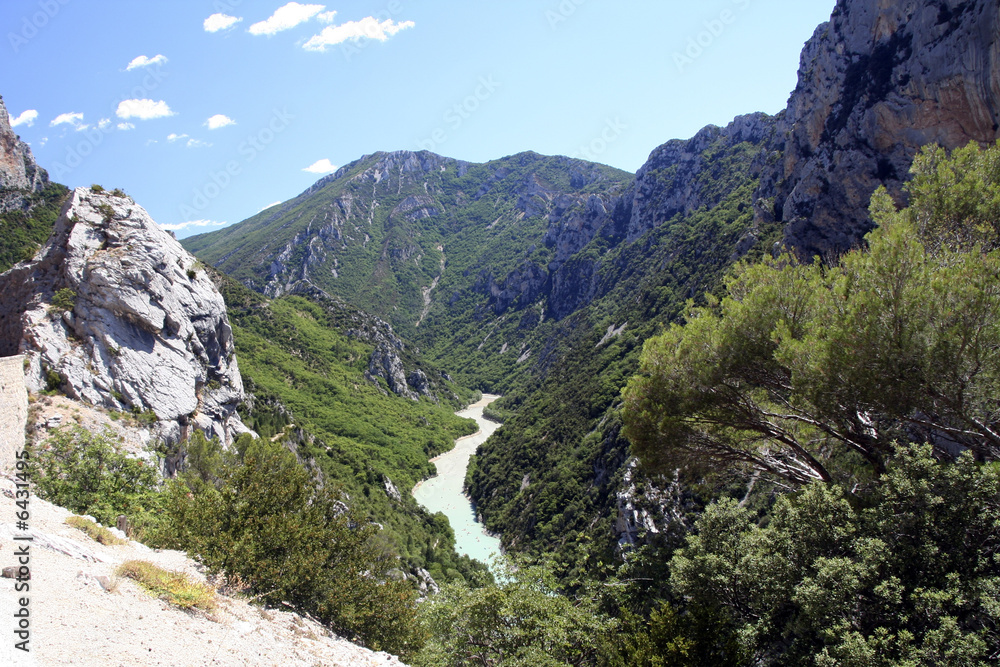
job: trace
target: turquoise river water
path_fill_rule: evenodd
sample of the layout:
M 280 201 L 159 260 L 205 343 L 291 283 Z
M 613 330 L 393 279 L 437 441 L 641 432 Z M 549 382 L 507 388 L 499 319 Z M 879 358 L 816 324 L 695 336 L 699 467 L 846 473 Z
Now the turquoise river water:
M 432 513 L 441 512 L 447 516 L 455 533 L 457 551 L 488 564 L 500 553 L 500 540 L 486 532 L 482 524 L 478 522 L 472 503 L 463 490 L 465 477 L 470 458 L 476 450 L 501 424 L 483 418 L 483 408 L 500 396 L 487 394 L 478 402 L 456 413 L 460 416 L 475 419 L 480 428 L 479 432 L 457 439 L 454 449 L 431 460 L 437 468 L 437 475 L 416 485 L 412 492 L 417 501 Z

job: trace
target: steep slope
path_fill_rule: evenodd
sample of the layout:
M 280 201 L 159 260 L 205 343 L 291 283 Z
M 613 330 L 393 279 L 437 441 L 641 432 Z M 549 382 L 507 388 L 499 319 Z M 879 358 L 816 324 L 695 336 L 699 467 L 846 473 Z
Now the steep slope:
M 36 164 L 29 146 L 17 136 L 10 124 L 10 117 L 0 96 L 0 272 L 7 270 L 17 262 L 31 257 L 47 239 L 53 227 L 62 203 L 68 192 L 64 186 L 49 182 L 47 172 Z
M 950 149 L 975 141 L 989 144 L 1000 138 L 1000 6 L 993 0 L 943 0 L 897 3 L 868 0 L 839 0 L 830 21 L 818 27 L 802 52 L 798 81 L 778 130 L 784 154 L 764 178 L 757 198 L 768 202 L 757 217 L 774 218 L 785 225 L 785 241 L 806 256 L 843 251 L 858 244 L 872 225 L 867 213 L 870 194 L 882 183 L 898 198 L 915 154 L 921 146 L 934 142 Z
M 244 394 L 223 299 L 192 256 L 151 220 L 146 212 L 128 197 L 78 188 L 65 205 L 51 238 L 32 260 L 20 264 L 0 276 L 0 292 L 5 296 L 0 310 L 0 355 L 23 354 L 27 356 L 26 379 L 32 392 L 58 387 L 71 397 L 111 409 L 155 414 L 154 435 L 168 442 L 179 442 L 195 427 L 228 440 L 245 429 L 235 411 Z
M 229 277 L 211 272 L 228 305 L 243 376 L 250 394 L 242 410 L 246 423 L 266 439 L 285 434 L 300 461 L 333 487 L 341 489 L 358 515 L 382 526 L 379 537 L 387 554 L 400 558 L 400 569 L 423 588 L 469 575 L 477 566 L 454 552 L 454 537 L 443 515 L 430 515 L 405 491 L 435 471 L 428 459 L 450 448 L 455 438 L 475 431 L 475 424 L 452 413 L 473 395 L 462 391 L 397 337 L 388 324 L 312 287 L 303 295 L 291 294 L 271 300 L 251 291 Z M 401 378 L 385 372 L 386 365 L 399 371 Z
M 499 315 L 516 305 L 523 308 L 543 294 L 550 276 L 609 220 L 616 194 L 624 190 L 631 176 L 622 171 L 567 158 L 547 158 L 529 152 L 485 164 L 471 164 L 423 152 L 403 152 L 369 155 L 322 180 L 295 199 L 227 229 L 183 240 L 186 247 L 209 263 L 264 294 L 281 295 L 304 280 L 390 321 L 403 335 L 412 336 L 434 312 L 440 312 L 455 301 L 455 292 L 474 290 L 487 298 L 489 308 Z

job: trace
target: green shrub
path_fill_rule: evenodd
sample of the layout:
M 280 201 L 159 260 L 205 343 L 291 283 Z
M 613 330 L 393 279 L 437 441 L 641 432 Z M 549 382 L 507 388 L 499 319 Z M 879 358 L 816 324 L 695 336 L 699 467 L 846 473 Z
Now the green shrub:
M 425 667 L 472 665 L 579 666 L 600 664 L 603 643 L 616 631 L 617 622 L 599 612 L 592 600 L 582 597 L 576 598 L 560 594 L 556 591 L 553 575 L 543 567 L 510 568 L 501 582 L 473 588 L 460 584 L 450 584 L 420 606 L 420 618 L 430 632 L 430 640 L 412 664 Z
M 100 194 L 104 192 L 104 188 L 101 185 L 97 184 L 93 184 L 91 187 L 91 191 L 96 194 Z
M 76 292 L 68 288 L 61 288 L 55 292 L 52 298 L 52 308 L 57 311 L 72 311 L 75 306 L 77 296 Z
M 78 426 L 57 428 L 43 444 L 35 445 L 34 459 L 36 488 L 40 496 L 74 512 L 93 516 L 102 523 L 112 524 L 122 513 L 135 522 L 139 521 L 158 505 L 157 492 L 159 474 L 155 467 L 144 461 L 130 456 L 121 449 L 120 438 L 108 429 L 98 434 Z
M 383 551 L 375 526 L 354 515 L 330 486 L 320 486 L 291 453 L 275 442 L 246 439 L 236 444 L 242 461 L 228 462 L 216 443 L 203 439 L 189 450 L 189 466 L 180 479 L 168 484 L 166 506 L 173 532 L 167 545 L 182 548 L 197 556 L 213 571 L 241 578 L 264 604 L 288 603 L 337 631 L 372 648 L 408 656 L 421 643 L 415 622 L 414 593 L 409 585 L 390 576 L 398 561 Z

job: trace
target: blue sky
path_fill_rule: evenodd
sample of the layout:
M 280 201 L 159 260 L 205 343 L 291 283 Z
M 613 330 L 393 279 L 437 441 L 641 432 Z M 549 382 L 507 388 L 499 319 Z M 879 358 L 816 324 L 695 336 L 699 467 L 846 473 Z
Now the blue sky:
M 796 81 L 799 52 L 818 24 L 828 19 L 835 0 L 704 0 L 693 4 L 669 0 L 525 0 L 290 2 L 279 0 L 4 0 L 0 5 L 0 91 L 16 128 L 53 179 L 71 186 L 98 184 L 127 191 L 161 224 L 183 237 L 238 222 L 277 202 L 292 198 L 333 168 L 379 150 L 422 149 L 470 161 L 485 161 L 527 150 L 581 157 L 635 172 L 655 147 L 672 138 L 688 138 L 706 124 L 724 125 L 740 113 L 782 110 Z

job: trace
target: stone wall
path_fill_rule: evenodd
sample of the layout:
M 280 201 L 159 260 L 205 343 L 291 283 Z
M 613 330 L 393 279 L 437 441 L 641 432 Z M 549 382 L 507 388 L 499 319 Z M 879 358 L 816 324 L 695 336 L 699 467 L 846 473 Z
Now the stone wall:
M 0 474 L 9 472 L 14 468 L 15 454 L 23 448 L 25 443 L 25 431 L 28 409 L 28 396 L 24 380 L 23 355 L 0 358 Z

